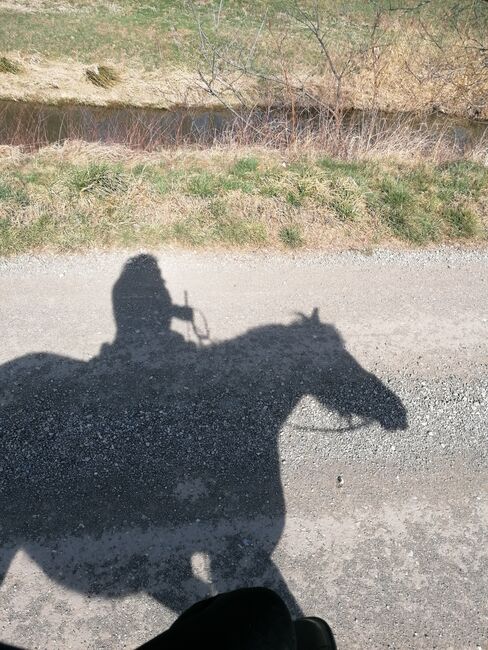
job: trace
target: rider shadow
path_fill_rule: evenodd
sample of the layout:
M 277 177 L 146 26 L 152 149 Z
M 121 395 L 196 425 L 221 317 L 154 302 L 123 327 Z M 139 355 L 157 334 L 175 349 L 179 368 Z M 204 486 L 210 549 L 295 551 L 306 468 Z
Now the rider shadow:
M 303 395 L 310 395 L 351 424 L 355 417 L 393 431 L 407 428 L 406 410 L 398 397 L 352 358 L 335 326 L 321 323 L 315 310 L 311 317 L 300 316 L 293 324 L 260 326 L 226 342 L 204 345 L 193 344 L 171 329 L 172 318 L 193 322 L 193 309 L 173 304 L 154 257 L 141 255 L 128 261 L 113 289 L 113 308 L 118 331 L 112 344 L 103 344 L 100 354 L 87 363 L 51 354 L 31 354 L 0 367 L 1 437 L 4 457 L 0 460 L 0 509 L 2 513 L 0 564 L 0 584 L 16 551 L 22 547 L 52 579 L 79 592 L 115 597 L 143 591 L 153 595 L 176 613 L 208 594 L 239 586 L 259 584 L 277 589 L 295 611 L 299 610 L 271 557 L 284 528 L 286 510 L 280 472 L 278 436 L 289 414 Z

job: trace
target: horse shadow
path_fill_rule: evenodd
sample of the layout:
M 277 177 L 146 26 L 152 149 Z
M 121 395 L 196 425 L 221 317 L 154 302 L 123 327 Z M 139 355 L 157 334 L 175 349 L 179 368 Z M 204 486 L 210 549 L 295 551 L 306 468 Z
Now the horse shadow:
M 153 256 L 140 255 L 127 262 L 111 293 L 117 330 L 114 343 L 103 345 L 99 355 L 86 363 L 52 354 L 30 354 L 0 367 L 0 437 L 2 449 L 0 468 L 1 552 L 0 585 L 16 550 L 22 549 L 54 580 L 78 592 L 116 597 L 137 592 L 147 592 L 178 613 L 198 598 L 235 586 L 259 584 L 278 589 L 295 612 L 299 609 L 271 557 L 284 528 L 286 510 L 280 473 L 279 434 L 289 414 L 303 395 L 311 395 L 346 421 L 345 431 L 358 419 L 395 431 L 407 428 L 406 410 L 398 397 L 350 356 L 336 327 L 321 322 L 316 310 L 288 325 L 274 324 L 255 328 L 227 342 L 194 344 L 170 329 L 173 317 L 192 323 L 195 316 L 192 307 L 174 305 Z

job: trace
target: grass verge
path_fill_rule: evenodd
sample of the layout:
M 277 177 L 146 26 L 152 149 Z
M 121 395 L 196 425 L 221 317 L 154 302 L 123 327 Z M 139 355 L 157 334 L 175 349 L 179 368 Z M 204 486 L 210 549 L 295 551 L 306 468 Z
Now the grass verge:
M 381 245 L 406 247 L 454 243 L 485 244 L 488 238 L 488 168 L 473 161 L 453 161 L 441 164 L 380 159 L 349 162 L 321 156 L 296 153 L 283 159 L 283 153 L 257 149 L 231 153 L 225 150 L 167 152 L 158 154 L 143 154 L 105 147 L 67 145 L 62 148 L 46 148 L 34 154 L 20 154 L 8 149 L 0 160 L 0 255 L 8 255 L 45 250 L 58 252 L 117 247 L 155 247 L 165 244 L 199 247 L 308 249 L 369 248 Z

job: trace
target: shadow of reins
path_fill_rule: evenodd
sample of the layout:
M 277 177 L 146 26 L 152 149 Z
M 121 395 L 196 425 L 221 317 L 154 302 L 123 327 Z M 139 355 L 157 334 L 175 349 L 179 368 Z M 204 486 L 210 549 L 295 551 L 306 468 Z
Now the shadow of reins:
M 210 332 L 207 319 L 204 314 L 200 309 L 194 308 L 189 306 L 188 295 L 188 291 L 185 290 L 184 293 L 185 303 L 185 307 L 191 308 L 192 315 L 191 319 L 188 323 L 191 327 L 193 332 L 197 339 L 199 347 L 204 347 L 211 342 L 210 336 Z M 199 329 L 195 319 L 195 315 L 199 316 L 203 323 L 203 330 Z M 187 330 L 188 338 L 189 336 L 189 330 Z

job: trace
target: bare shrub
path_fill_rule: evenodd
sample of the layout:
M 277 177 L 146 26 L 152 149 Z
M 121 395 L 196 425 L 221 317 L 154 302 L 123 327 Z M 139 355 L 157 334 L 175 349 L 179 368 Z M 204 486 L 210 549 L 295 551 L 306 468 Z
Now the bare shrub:
M 478 118 L 488 115 L 488 2 L 481 0 L 435 2 L 430 0 L 399 0 L 388 2 L 372 0 L 360 12 L 356 4 L 324 2 L 319 0 L 282 0 L 271 21 L 266 14 L 253 34 L 247 29 L 240 33 L 226 31 L 223 20 L 210 24 L 202 18 L 195 3 L 191 4 L 199 36 L 200 58 L 196 65 L 201 87 L 227 107 L 283 103 L 294 112 L 296 106 L 328 107 L 340 120 L 342 111 L 352 108 L 419 111 L 436 110 Z

